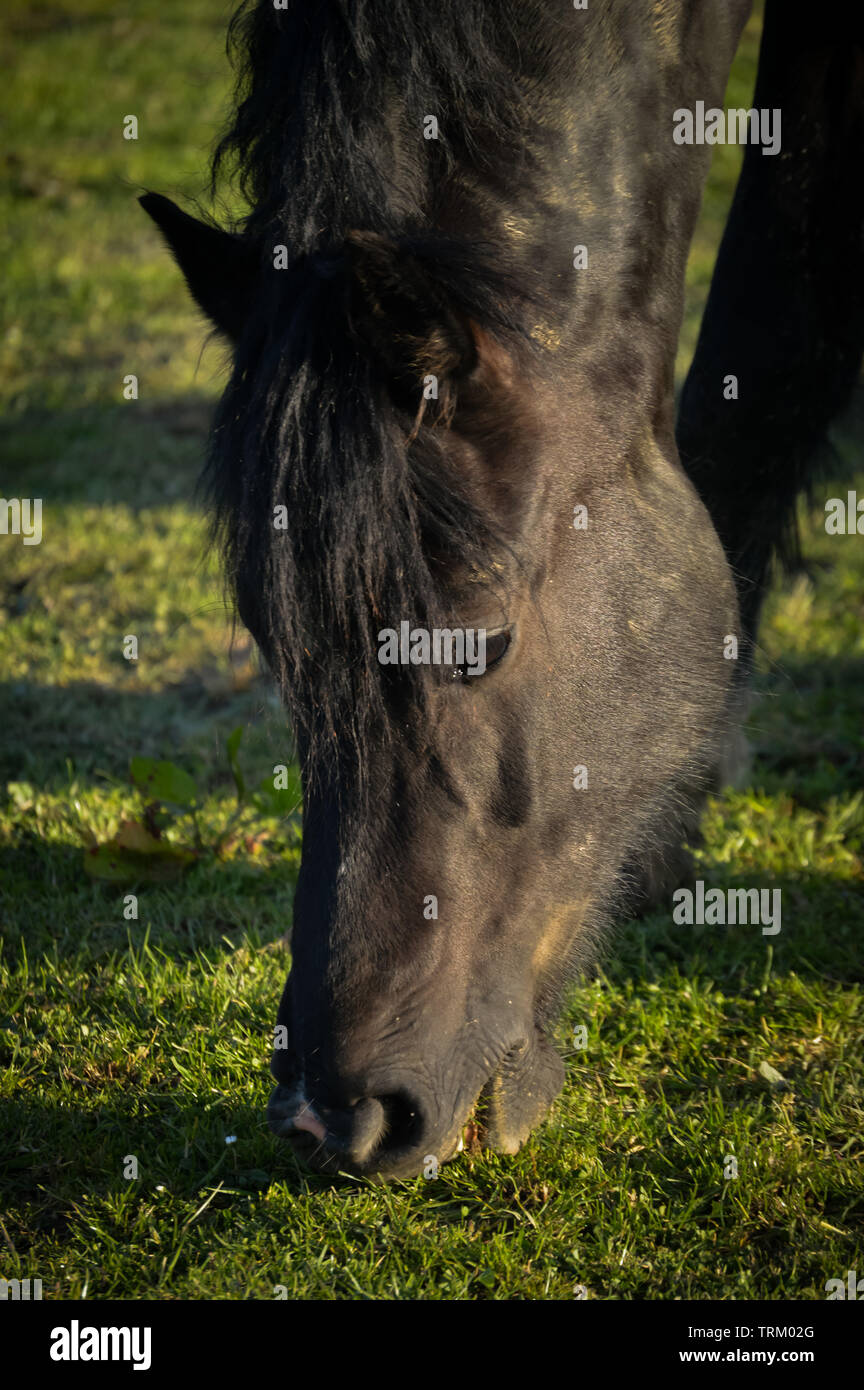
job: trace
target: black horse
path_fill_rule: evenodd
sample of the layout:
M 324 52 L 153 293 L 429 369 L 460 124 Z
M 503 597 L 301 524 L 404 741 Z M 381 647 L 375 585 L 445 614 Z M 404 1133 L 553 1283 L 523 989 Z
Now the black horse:
M 566 980 L 589 959 L 608 923 L 682 881 L 681 842 L 695 830 L 704 794 L 727 778 L 769 562 L 792 545 L 794 504 L 828 425 L 849 394 L 860 366 L 864 317 L 864 23 L 843 0 L 768 0 L 754 110 L 736 129 L 750 142 L 675 432 L 672 366 L 682 317 L 685 264 L 714 138 L 724 135 L 723 90 L 751 0 L 291 0 L 243 5 L 231 29 L 241 60 L 237 106 L 213 169 L 237 168 L 252 211 L 233 233 L 194 220 L 154 193 L 141 199 L 173 249 L 195 299 L 233 344 L 233 371 L 214 424 L 207 476 L 238 610 L 280 684 L 296 730 L 305 794 L 304 848 L 293 922 L 293 968 L 281 1003 L 269 1122 L 318 1168 L 407 1177 L 453 1154 L 477 1101 L 488 1144 L 515 1152 L 563 1084 L 563 1065 L 545 1036 Z M 378 660 L 384 632 L 486 632 L 486 666 Z

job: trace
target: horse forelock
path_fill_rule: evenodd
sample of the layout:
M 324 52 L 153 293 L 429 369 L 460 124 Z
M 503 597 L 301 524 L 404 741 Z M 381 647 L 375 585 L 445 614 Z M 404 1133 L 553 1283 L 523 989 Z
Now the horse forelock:
M 216 416 L 205 477 L 214 510 L 214 532 L 224 551 L 227 575 L 241 618 L 253 633 L 314 759 L 331 746 L 348 752 L 363 767 L 373 738 L 389 739 L 398 723 L 422 720 L 428 693 L 427 677 L 418 667 L 386 668 L 378 660 L 379 632 L 403 621 L 431 629 L 458 621 L 458 587 L 503 572 L 497 561 L 507 543 L 458 469 L 451 428 L 433 402 L 421 418 L 393 405 L 378 361 L 354 335 L 345 315 L 343 277 L 324 278 L 304 265 L 293 279 L 291 298 L 267 297 L 238 345 L 232 376 Z M 475 267 L 469 268 L 476 315 L 483 315 Z M 498 334 L 508 332 L 499 315 Z
M 426 709 L 427 679 L 415 666 L 387 670 L 377 661 L 377 632 L 405 620 L 428 627 L 454 620 L 452 577 L 493 574 L 505 540 L 453 464 L 447 429 L 455 397 L 441 340 L 472 328 L 511 346 L 526 339 L 540 297 L 524 264 L 514 265 L 504 245 L 463 241 L 432 229 L 428 195 L 456 165 L 470 165 L 512 187 L 515 149 L 530 163 L 514 36 L 525 31 L 524 0 L 502 0 L 493 13 L 485 0 L 444 0 L 444 11 L 400 0 L 327 0 L 313 7 L 300 0 L 281 11 L 265 0 L 241 5 L 231 29 L 239 66 L 236 111 L 213 160 L 213 184 L 231 163 L 252 206 L 242 231 L 260 255 L 263 282 L 235 352 L 234 369 L 215 421 L 206 476 L 229 581 L 241 616 L 255 636 L 311 753 L 343 745 L 364 765 L 373 736 L 389 737 L 397 722 Z M 392 357 L 399 383 L 441 373 L 439 406 L 410 411 L 389 390 Z M 445 329 L 422 336 L 406 313 L 394 327 L 393 300 L 403 293 L 422 319 L 440 314 Z M 440 140 L 423 140 L 421 122 L 427 112 L 440 114 Z M 271 268 L 275 245 L 284 246 L 290 265 L 277 273 Z M 400 152 L 395 129 L 415 131 Z M 377 284 L 371 291 L 363 276 L 370 267 Z

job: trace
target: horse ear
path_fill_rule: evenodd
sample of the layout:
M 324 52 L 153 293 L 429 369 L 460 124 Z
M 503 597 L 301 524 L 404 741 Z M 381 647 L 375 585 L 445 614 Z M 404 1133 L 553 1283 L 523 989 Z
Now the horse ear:
M 151 192 L 139 197 L 140 204 L 157 225 L 183 273 L 193 298 L 218 329 L 236 341 L 241 332 L 257 275 L 257 259 L 250 243 L 239 237 L 203 223 L 184 212 L 167 197 Z
M 416 410 L 426 376 L 433 376 L 448 390 L 475 369 L 478 359 L 475 339 L 468 319 L 452 308 L 437 288 L 433 277 L 421 260 L 379 234 L 365 231 L 349 231 L 344 246 L 351 280 L 351 325 L 356 336 L 377 355 L 388 377 L 389 387 L 397 402 Z

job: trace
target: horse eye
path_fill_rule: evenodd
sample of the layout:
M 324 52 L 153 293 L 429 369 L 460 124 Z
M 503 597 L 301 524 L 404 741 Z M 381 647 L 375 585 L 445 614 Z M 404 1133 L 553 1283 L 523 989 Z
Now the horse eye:
M 498 632 L 487 634 L 485 648 L 485 668 L 483 672 L 477 672 L 468 667 L 458 667 L 452 669 L 452 679 L 461 681 L 467 684 L 485 674 L 494 666 L 500 662 L 509 647 L 511 639 L 511 629 L 504 629 Z

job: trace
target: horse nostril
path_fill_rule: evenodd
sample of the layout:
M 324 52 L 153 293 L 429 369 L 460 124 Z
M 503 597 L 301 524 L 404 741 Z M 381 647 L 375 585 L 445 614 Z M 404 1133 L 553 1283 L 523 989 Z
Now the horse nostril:
M 319 1112 L 327 1130 L 326 1147 L 359 1164 L 385 1159 L 393 1153 L 413 1147 L 420 1142 L 423 1126 L 423 1117 L 419 1104 L 405 1092 L 401 1091 L 379 1097 L 366 1098 L 347 1108 L 335 1109 L 320 1108 Z
M 421 1141 L 423 1129 L 423 1116 L 421 1106 L 405 1092 L 401 1091 L 379 1098 L 384 1111 L 386 1129 L 379 1147 L 384 1151 L 394 1151 L 413 1147 Z
M 340 1162 L 365 1170 L 387 1168 L 393 1160 L 400 1160 L 423 1144 L 428 1118 L 418 1099 L 403 1090 L 363 1099 L 347 1105 L 332 1106 L 315 1097 L 309 1099 L 295 1089 L 280 1086 L 272 1093 L 268 1114 L 271 1127 L 280 1137 L 288 1137 L 314 1167 L 330 1168 Z
M 325 1147 L 330 1153 L 341 1154 L 350 1161 L 359 1164 L 364 1163 L 378 1146 L 386 1128 L 385 1110 L 380 1101 L 375 1098 L 368 1098 L 359 1101 L 346 1108 L 329 1108 L 322 1105 L 318 1107 L 320 1116 L 326 1128 Z

